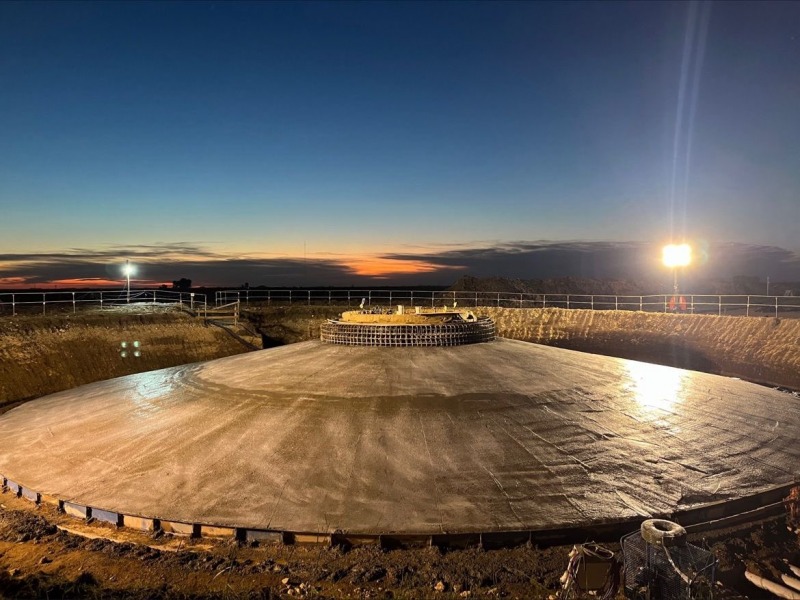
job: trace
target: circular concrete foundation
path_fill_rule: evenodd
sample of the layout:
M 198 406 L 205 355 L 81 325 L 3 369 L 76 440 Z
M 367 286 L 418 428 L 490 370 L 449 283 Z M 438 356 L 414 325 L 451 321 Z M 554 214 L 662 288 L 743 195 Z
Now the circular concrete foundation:
M 0 416 L 0 471 L 13 491 L 38 499 L 59 502 L 66 511 L 146 528 L 165 524 L 177 531 L 304 539 L 392 537 L 409 540 L 439 536 L 523 536 L 538 532 L 590 529 L 652 517 L 675 518 L 699 510 L 707 517 L 725 503 L 735 503 L 796 482 L 800 465 L 800 402 L 790 395 L 730 378 L 500 339 L 491 342 L 454 347 L 352 347 L 309 342 L 95 383 L 24 404 Z

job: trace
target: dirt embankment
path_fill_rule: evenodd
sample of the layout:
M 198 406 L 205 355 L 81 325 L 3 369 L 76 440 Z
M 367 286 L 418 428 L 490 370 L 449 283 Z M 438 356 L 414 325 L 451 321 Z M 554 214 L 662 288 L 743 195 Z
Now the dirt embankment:
M 261 332 L 263 347 L 266 348 L 320 338 L 320 325 L 327 319 L 337 319 L 344 311 L 356 309 L 358 307 L 332 306 L 314 306 L 295 305 L 245 309 L 241 314 L 252 323 L 254 327 Z
M 602 311 L 553 309 L 523 309 L 484 307 L 475 309 L 476 314 L 489 316 L 496 321 L 498 336 L 599 354 L 639 360 L 735 377 L 767 384 L 800 390 L 800 319 L 777 319 L 770 317 L 725 317 L 701 315 L 682 315 L 625 311 Z M 349 307 L 267 307 L 251 313 L 254 320 L 258 321 L 269 346 L 319 338 L 319 324 L 326 318 L 334 318 Z
M 172 312 L 159 314 L 121 315 L 108 314 L 0 319 L 0 405 L 37 397 L 96 381 L 144 371 L 211 359 L 243 352 L 245 348 L 219 328 L 206 326 L 203 322 L 183 313 Z

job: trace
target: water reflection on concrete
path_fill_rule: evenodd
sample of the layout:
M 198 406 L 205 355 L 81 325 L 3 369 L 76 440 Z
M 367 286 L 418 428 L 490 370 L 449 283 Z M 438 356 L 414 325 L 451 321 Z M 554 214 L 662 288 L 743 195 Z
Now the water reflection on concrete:
M 635 400 L 641 408 L 653 411 L 662 411 L 673 412 L 676 407 L 686 399 L 686 394 L 691 372 L 674 368 L 632 361 L 625 361 L 625 368 L 630 378 L 630 382 L 623 387 L 634 394 Z
M 165 408 L 161 398 L 167 397 L 176 387 L 176 373 L 174 369 L 167 369 L 139 374 L 135 380 L 133 392 L 130 397 L 133 404 L 132 417 L 145 418 Z

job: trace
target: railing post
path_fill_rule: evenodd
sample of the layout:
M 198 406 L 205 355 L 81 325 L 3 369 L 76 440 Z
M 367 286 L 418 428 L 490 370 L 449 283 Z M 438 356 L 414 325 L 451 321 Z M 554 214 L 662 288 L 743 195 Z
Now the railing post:
M 542 307 L 543 309 L 546 308 L 546 294 L 542 294 L 542 301 L 543 303 Z
M 331 290 L 329 290 L 328 295 L 328 304 L 331 305 Z
M 289 303 L 291 306 L 292 302 L 292 291 L 290 288 L 289 293 Z
M 693 296 L 694 295 L 690 296 L 690 310 L 691 314 L 694 314 L 694 298 Z
M 664 299 L 664 313 L 667 313 L 667 308 L 668 304 L 667 297 L 665 294 Z
M 75 293 L 73 290 L 72 295 L 73 313 L 74 315 L 76 312 L 76 306 Z
M 391 307 L 393 305 L 392 302 L 392 292 L 390 289 L 389 294 L 389 306 Z
M 43 293 L 42 296 L 43 315 L 47 314 L 46 313 L 46 293 Z
M 157 302 L 157 292 L 155 289 L 153 292 L 153 303 L 156 304 Z
M 722 309 L 721 311 L 722 305 L 721 300 L 721 296 L 722 295 L 718 296 L 718 316 L 722 316 L 721 315 Z
M 592 294 L 590 297 L 590 305 L 592 312 L 594 309 L 594 297 Z
M 370 289 L 368 292 L 368 306 L 371 306 L 371 296 L 372 292 Z
M 349 289 L 347 293 L 348 307 L 350 307 L 351 303 L 351 292 Z
M 778 298 L 779 297 L 775 296 L 775 317 L 777 320 L 778 316 Z
M 618 296 L 615 296 L 615 311 L 618 311 Z
M 569 293 L 566 297 L 566 308 L 569 309 L 570 307 L 570 298 Z
M 639 307 L 639 311 L 642 312 L 643 310 L 643 298 L 644 297 L 640 296 Z
M 101 290 L 100 295 L 100 309 L 102 312 L 103 308 L 103 293 Z
M 519 305 L 520 310 L 522 307 L 523 294 L 521 293 L 520 292 Z
M 414 294 L 413 289 L 410 293 L 410 306 L 413 307 L 414 307 Z
M 15 294 L 12 293 L 11 295 L 12 301 L 12 316 L 16 316 L 16 312 L 15 307 L 16 306 L 15 299 Z
M 746 316 L 750 317 L 749 316 L 750 301 L 750 297 L 748 294 L 747 298 L 746 311 Z
M 308 298 L 307 304 L 310 306 L 311 304 L 311 290 L 307 290 Z
M 500 307 L 500 294 L 498 291 L 497 296 L 497 307 Z

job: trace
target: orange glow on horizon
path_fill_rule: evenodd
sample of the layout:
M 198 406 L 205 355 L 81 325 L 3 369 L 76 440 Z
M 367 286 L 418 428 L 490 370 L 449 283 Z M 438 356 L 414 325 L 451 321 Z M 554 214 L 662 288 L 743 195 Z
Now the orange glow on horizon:
M 407 274 L 411 275 L 421 273 L 427 273 L 437 271 L 443 267 L 421 260 L 405 260 L 365 257 L 354 257 L 340 263 L 352 271 L 355 275 L 380 278 L 392 275 Z
M 13 288 L 23 286 L 25 286 L 28 278 L 24 277 L 16 276 L 14 277 L 0 277 L 0 289 L 7 288 Z

